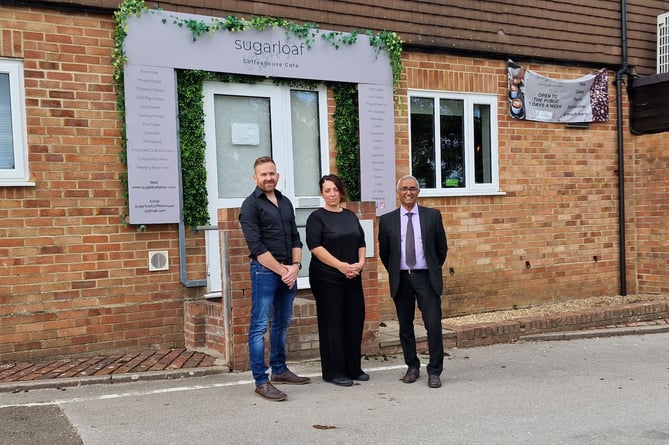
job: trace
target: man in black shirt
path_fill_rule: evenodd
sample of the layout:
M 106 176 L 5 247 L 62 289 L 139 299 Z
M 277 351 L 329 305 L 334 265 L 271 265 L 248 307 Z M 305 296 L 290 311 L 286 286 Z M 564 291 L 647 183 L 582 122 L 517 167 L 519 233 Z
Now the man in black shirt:
M 252 194 L 245 199 L 241 208 L 239 219 L 250 253 L 251 262 L 250 267 L 252 287 L 250 324 L 249 329 L 249 345 L 250 365 L 256 385 L 255 393 L 268 400 L 283 401 L 288 396 L 271 384 L 305 384 L 310 382 L 310 378 L 297 376 L 289 370 L 286 364 L 286 335 L 292 316 L 294 298 L 297 290 L 297 277 L 301 267 L 302 245 L 297 228 L 292 203 L 275 188 L 279 179 L 274 161 L 269 157 L 261 157 L 255 161 L 253 178 L 257 186 Z M 268 373 L 268 367 L 265 361 L 265 335 L 269 326 L 270 312 L 272 321 L 270 336 L 270 351 L 271 383 Z

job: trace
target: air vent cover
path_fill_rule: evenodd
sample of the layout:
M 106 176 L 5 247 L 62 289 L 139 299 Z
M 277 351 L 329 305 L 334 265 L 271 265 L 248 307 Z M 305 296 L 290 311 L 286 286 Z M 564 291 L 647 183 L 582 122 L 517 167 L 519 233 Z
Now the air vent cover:
M 168 251 L 149 251 L 148 265 L 149 271 L 164 271 L 169 269 L 169 264 Z

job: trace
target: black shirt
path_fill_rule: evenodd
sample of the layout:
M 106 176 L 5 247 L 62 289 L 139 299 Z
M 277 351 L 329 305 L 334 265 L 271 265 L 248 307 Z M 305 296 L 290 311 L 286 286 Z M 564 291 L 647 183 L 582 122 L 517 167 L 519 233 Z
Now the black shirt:
M 306 239 L 307 245 L 310 250 L 320 246 L 324 247 L 333 257 L 350 264 L 359 262 L 359 248 L 366 247 L 364 232 L 355 213 L 345 208 L 340 212 L 332 212 L 321 208 L 311 213 L 307 220 L 306 227 Z M 317 257 L 313 254 L 310 264 L 310 274 L 315 274 L 323 280 L 333 282 L 347 282 L 348 280 L 340 271 L 319 261 Z
M 278 207 L 271 202 L 260 188 L 256 187 L 253 193 L 245 199 L 240 210 L 239 221 L 250 252 L 249 258 L 254 259 L 268 251 L 272 254 L 277 261 L 285 263 L 292 261 L 292 249 L 303 247 L 298 233 L 292 203 L 277 190 L 274 192 L 278 203 Z

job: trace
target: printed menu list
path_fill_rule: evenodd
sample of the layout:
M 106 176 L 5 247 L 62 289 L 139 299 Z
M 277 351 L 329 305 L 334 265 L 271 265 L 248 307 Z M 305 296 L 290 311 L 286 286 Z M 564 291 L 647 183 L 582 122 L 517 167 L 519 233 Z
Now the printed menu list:
M 363 200 L 376 202 L 377 208 L 377 216 L 392 210 L 395 202 L 394 191 L 395 166 L 394 157 L 394 110 L 392 86 L 372 85 L 359 84 L 360 119 L 361 169 L 365 174 L 361 175 L 361 196 Z
M 176 123 L 177 119 L 175 97 L 175 82 L 173 69 L 167 68 L 126 65 L 125 70 L 127 154 L 130 224 L 170 223 L 179 222 L 179 155 Z

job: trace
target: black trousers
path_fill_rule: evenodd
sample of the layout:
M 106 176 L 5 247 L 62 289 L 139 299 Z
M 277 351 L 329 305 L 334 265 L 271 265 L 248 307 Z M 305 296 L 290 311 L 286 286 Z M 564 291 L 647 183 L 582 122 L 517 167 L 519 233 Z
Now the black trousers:
M 310 282 L 313 294 L 316 302 L 322 376 L 325 381 L 330 381 L 338 377 L 358 378 L 363 372 L 361 366 L 361 345 L 365 315 L 365 308 L 361 277 L 342 283 L 323 282 L 320 277 L 312 276 Z
M 408 367 L 420 368 L 420 361 L 417 355 L 414 325 L 416 302 L 421 312 L 428 339 L 429 362 L 427 366 L 428 374 L 440 375 L 443 370 L 444 349 L 443 344 L 441 300 L 440 295 L 436 294 L 430 285 L 429 274 L 426 270 L 410 273 L 404 271 L 400 272 L 400 281 L 398 290 L 394 300 L 399 323 L 399 334 L 405 362 Z

